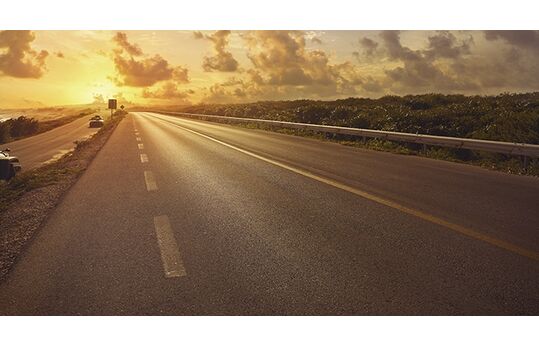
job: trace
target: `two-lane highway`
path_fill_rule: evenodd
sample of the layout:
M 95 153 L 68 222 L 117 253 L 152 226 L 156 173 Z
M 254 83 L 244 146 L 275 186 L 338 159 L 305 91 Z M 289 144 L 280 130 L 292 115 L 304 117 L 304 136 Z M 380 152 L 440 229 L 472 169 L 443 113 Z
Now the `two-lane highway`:
M 539 184 L 536 178 L 509 175 L 453 163 L 368 151 L 304 138 L 178 118 L 151 113 L 134 113 L 122 122 L 90 166 L 60 204 L 0 288 L 0 312 L 6 314 L 537 314 L 539 310 L 538 280 L 539 222 Z
M 75 141 L 82 140 L 95 133 L 99 128 L 89 128 L 89 116 L 84 116 L 69 123 L 46 132 L 33 136 L 4 144 L 3 147 L 9 147 L 14 155 L 19 158 L 25 171 L 35 168 L 45 163 L 58 159 L 65 154 L 75 148 Z

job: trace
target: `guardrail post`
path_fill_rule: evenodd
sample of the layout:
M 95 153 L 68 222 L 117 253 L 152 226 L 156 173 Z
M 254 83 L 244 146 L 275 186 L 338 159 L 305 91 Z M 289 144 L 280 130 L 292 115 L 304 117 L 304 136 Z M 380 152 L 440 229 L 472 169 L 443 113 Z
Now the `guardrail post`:
M 527 156 L 522 156 L 522 167 L 524 171 L 525 172 L 526 172 L 529 164 L 529 157 Z

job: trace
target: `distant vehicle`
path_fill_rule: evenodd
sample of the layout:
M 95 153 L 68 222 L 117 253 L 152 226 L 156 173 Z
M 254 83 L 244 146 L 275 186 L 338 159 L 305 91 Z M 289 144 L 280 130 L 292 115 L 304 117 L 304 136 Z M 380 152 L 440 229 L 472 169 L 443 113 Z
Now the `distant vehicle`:
M 0 151 L 0 180 L 9 180 L 15 176 L 22 168 L 18 158 L 9 154 L 10 150 L 11 149 L 7 148 Z
M 98 115 L 94 115 L 90 120 L 89 125 L 90 128 L 102 127 L 104 125 L 104 121 L 102 117 Z

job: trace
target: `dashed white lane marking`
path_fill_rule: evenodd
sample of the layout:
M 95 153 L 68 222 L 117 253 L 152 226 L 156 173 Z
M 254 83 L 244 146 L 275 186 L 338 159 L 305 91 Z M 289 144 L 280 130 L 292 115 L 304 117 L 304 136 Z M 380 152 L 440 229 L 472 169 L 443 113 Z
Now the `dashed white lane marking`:
M 147 163 L 149 160 L 147 154 L 140 154 L 140 157 L 141 163 Z
M 137 142 L 141 142 L 142 140 L 140 137 L 136 137 L 136 140 Z
M 178 245 L 174 236 L 168 217 L 165 214 L 160 216 L 154 217 L 154 224 L 157 237 L 157 241 L 159 246 L 164 269 L 165 277 L 170 278 L 186 276 L 187 273 L 182 260 Z
M 144 148 L 144 144 L 140 143 L 138 145 L 138 149 L 143 150 Z
M 158 190 L 157 184 L 154 176 L 152 172 L 150 171 L 144 171 L 144 175 L 147 189 L 149 191 L 153 191 Z

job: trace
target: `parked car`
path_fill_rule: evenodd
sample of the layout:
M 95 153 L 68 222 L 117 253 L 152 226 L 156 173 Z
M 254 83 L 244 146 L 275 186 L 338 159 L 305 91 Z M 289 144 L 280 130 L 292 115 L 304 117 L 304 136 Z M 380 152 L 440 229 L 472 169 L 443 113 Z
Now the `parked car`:
M 0 180 L 9 180 L 15 176 L 22 168 L 18 158 L 9 154 L 10 150 L 11 149 L 7 148 L 0 151 Z
M 104 125 L 104 121 L 102 117 L 98 115 L 94 115 L 90 120 L 89 125 L 90 128 L 102 127 Z

